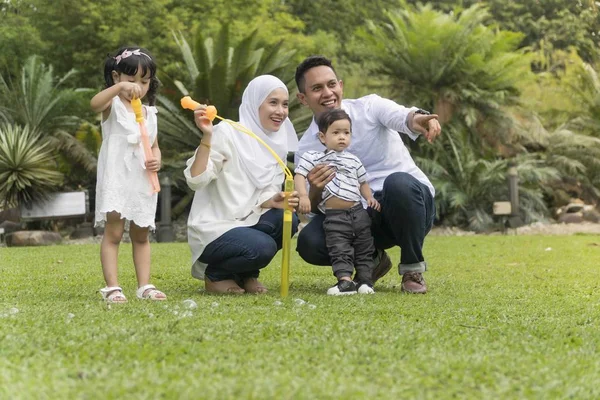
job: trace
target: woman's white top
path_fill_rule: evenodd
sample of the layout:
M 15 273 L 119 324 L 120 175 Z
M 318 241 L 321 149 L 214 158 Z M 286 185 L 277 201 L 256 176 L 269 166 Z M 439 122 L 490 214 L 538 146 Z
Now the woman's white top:
M 191 177 L 191 166 L 195 159 L 197 153 L 187 161 L 187 168 L 183 171 L 188 185 L 195 193 L 188 220 L 188 241 L 192 254 L 192 276 L 199 279 L 204 279 L 206 265 L 198 261 L 206 246 L 229 230 L 238 227 L 245 227 L 254 225 L 259 221 L 259 217 L 269 209 L 262 208 L 261 204 L 273 197 L 276 193 L 281 192 L 285 174 L 277 164 L 273 164 L 275 176 L 271 184 L 261 189 L 257 188 L 250 178 L 252 171 L 246 170 L 234 141 L 244 137 L 244 134 L 233 129 L 218 129 L 216 127 L 212 137 L 210 153 L 206 170 L 195 177 Z M 227 123 L 222 122 L 218 125 Z
M 102 226 L 106 220 L 106 213 L 115 211 L 128 221 L 133 221 L 137 226 L 155 228 L 155 218 L 158 194 L 153 192 L 145 165 L 145 158 L 141 138 L 139 125 L 136 121 L 134 113 L 127 110 L 118 95 L 112 101 L 111 110 L 107 119 L 102 122 L 102 143 L 98 158 L 95 215 L 95 226 Z M 157 135 L 157 111 L 155 107 L 144 106 L 146 128 L 152 145 Z

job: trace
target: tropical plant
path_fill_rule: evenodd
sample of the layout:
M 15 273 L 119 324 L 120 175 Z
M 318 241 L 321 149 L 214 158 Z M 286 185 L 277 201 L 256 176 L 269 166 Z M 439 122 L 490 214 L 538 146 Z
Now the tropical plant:
M 577 81 L 568 83 L 570 88 L 571 100 L 578 112 L 578 116 L 560 126 L 549 136 L 545 156 L 547 160 L 561 170 L 566 180 L 575 182 L 575 190 L 571 190 L 570 196 L 582 198 L 589 202 L 596 203 L 600 198 L 600 80 L 597 73 L 591 65 L 582 63 L 577 68 Z
M 582 199 L 587 203 L 597 204 L 600 199 L 600 138 L 575 131 L 569 127 L 569 122 L 549 135 L 548 145 L 541 154 L 548 165 L 553 165 L 561 174 L 562 180 L 553 185 L 553 206 L 560 206 L 574 198 Z
M 56 170 L 57 166 L 54 157 L 52 143 L 38 133 L 33 131 L 26 126 L 22 127 L 16 125 L 0 124 L 0 198 L 4 207 L 11 207 L 20 204 L 43 199 L 61 184 L 63 175 Z
M 487 159 L 480 156 L 477 152 L 459 132 L 450 128 L 435 144 L 436 149 L 434 158 L 416 157 L 416 161 L 430 178 L 436 190 L 436 202 L 437 214 L 443 223 L 459 226 L 476 231 L 484 231 L 494 228 L 493 203 L 497 201 L 508 200 L 509 196 L 507 180 L 507 172 L 510 164 L 515 164 L 519 178 L 520 211 L 525 222 L 531 222 L 543 219 L 548 212 L 544 199 L 545 192 L 540 189 L 560 178 L 560 173 L 535 154 L 524 153 L 512 159 L 506 159 L 489 155 Z
M 520 88 L 524 82 L 534 78 L 530 70 L 531 55 L 518 48 L 522 35 L 488 26 L 489 14 L 486 9 L 478 5 L 453 13 L 446 14 L 432 9 L 430 5 L 407 6 L 403 8 L 386 12 L 386 24 L 368 22 L 366 28 L 360 32 L 356 48 L 373 74 L 385 77 L 388 91 L 400 104 L 414 104 L 431 109 L 438 115 L 444 131 L 442 137 L 433 145 L 410 144 L 416 159 L 429 176 L 437 189 L 438 216 L 442 221 L 479 231 L 489 229 L 493 224 L 492 203 L 507 198 L 506 172 L 510 158 L 515 161 L 521 177 L 521 210 L 526 221 L 540 219 L 547 211 L 541 184 L 560 178 L 557 170 L 547 166 L 541 156 L 527 153 L 528 148 L 539 149 L 542 141 L 547 139 L 546 132 L 535 114 L 522 108 Z
M 201 137 L 201 132 L 194 126 L 192 113 L 181 108 L 179 101 L 182 96 L 191 95 L 195 100 L 215 105 L 220 115 L 236 121 L 243 91 L 249 82 L 257 75 L 268 74 L 279 76 L 286 76 L 293 63 L 294 50 L 283 50 L 283 41 L 268 48 L 258 46 L 255 31 L 245 37 L 237 45 L 232 45 L 228 25 L 224 24 L 217 39 L 204 38 L 199 29 L 192 48 L 181 33 L 173 33 L 174 38 L 181 51 L 183 62 L 181 68 L 186 71 L 185 79 L 181 81 L 163 74 L 161 78 L 167 94 L 158 96 L 160 108 L 159 129 L 169 150 L 164 151 L 165 165 L 178 172 L 172 175 L 172 183 L 178 187 L 185 187 L 180 172 L 184 159 L 190 157 L 197 146 Z M 185 207 L 191 198 L 189 191 L 173 210 L 175 216 Z
M 570 85 L 570 87 L 574 95 L 574 100 L 578 107 L 578 116 L 570 124 L 596 137 L 600 138 L 600 78 L 597 71 L 588 63 L 583 63 L 578 66 L 577 73 L 577 81 Z
M 444 12 L 455 12 L 463 7 L 468 7 L 478 3 L 484 3 L 489 9 L 494 22 L 503 30 L 521 32 L 525 35 L 522 45 L 536 49 L 544 42 L 547 49 L 560 50 L 566 50 L 571 47 L 575 47 L 584 59 L 588 62 L 598 57 L 597 35 L 600 28 L 600 20 L 598 16 L 598 2 L 594 0 L 547 0 L 543 1 L 517 0 L 508 1 L 504 0 L 436 0 L 433 4 L 435 8 Z M 425 2 L 418 0 L 407 0 L 408 3 L 415 4 Z
M 204 38 L 199 28 L 192 50 L 182 33 L 173 33 L 174 38 L 181 51 L 186 76 L 184 81 L 176 80 L 164 75 L 160 78 L 172 95 L 159 96 L 159 103 L 162 107 L 160 123 L 162 133 L 170 139 L 191 149 L 197 144 L 201 134 L 195 127 L 190 113 L 182 110 L 178 102 L 182 96 L 189 95 L 198 101 L 215 105 L 221 115 L 236 121 L 243 91 L 249 82 L 257 75 L 268 74 L 283 76 L 291 67 L 294 50 L 283 50 L 283 41 L 267 49 L 256 45 L 257 30 L 245 37 L 235 46 L 231 44 L 228 24 L 224 24 L 217 38 Z
M 357 51 L 370 60 L 369 65 L 372 72 L 388 78 L 388 89 L 392 92 L 392 96 L 403 104 L 415 104 L 432 109 L 439 116 L 442 123 L 460 123 L 491 144 L 512 142 L 511 136 L 519 128 L 508 107 L 519 104 L 519 91 L 517 85 L 521 80 L 531 78 L 528 56 L 522 51 L 516 51 L 523 35 L 517 33 L 501 31 L 485 26 L 489 16 L 485 8 L 475 5 L 455 15 L 433 10 L 430 5 L 420 5 L 416 8 L 410 7 L 385 12 L 388 20 L 383 24 L 367 23 L 367 28 L 360 33 L 361 41 Z
M 76 106 L 79 90 L 69 88 L 65 85 L 76 72 L 72 70 L 61 78 L 55 78 L 52 65 L 47 66 L 36 56 L 32 56 L 25 62 L 18 80 L 6 79 L 0 74 L 0 119 L 13 124 L 25 126 L 34 134 L 39 134 L 49 141 L 54 150 L 65 155 L 72 162 L 80 165 L 89 172 L 95 171 L 96 165 L 96 159 L 69 131 L 75 132 L 82 119 L 67 113 Z

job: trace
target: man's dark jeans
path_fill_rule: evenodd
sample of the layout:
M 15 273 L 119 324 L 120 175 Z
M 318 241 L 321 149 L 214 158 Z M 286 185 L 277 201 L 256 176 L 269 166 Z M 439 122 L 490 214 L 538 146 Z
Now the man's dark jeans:
M 401 274 L 411 271 L 424 272 L 427 266 L 422 253 L 422 249 L 425 237 L 432 227 L 435 215 L 435 206 L 433 197 L 428 187 L 420 182 L 410 174 L 397 172 L 388 176 L 384 182 L 383 190 L 374 193 L 374 197 L 380 202 L 383 211 L 377 212 L 369 207 L 368 211 L 372 219 L 371 228 L 376 249 L 386 249 L 398 245 L 401 249 L 401 262 L 399 268 Z M 314 265 L 331 265 L 330 259 L 325 242 L 325 234 L 323 228 L 324 215 L 318 214 L 300 232 L 297 243 L 297 253 L 307 262 Z
M 237 227 L 225 233 L 208 245 L 199 258 L 200 262 L 207 264 L 205 275 L 212 281 L 217 281 L 230 279 L 241 280 L 246 278 L 259 276 L 259 270 L 268 265 L 282 246 L 283 210 L 279 209 L 271 209 L 262 215 L 256 225 L 248 227 Z M 292 236 L 297 232 L 298 224 L 297 214 L 293 214 L 292 229 Z

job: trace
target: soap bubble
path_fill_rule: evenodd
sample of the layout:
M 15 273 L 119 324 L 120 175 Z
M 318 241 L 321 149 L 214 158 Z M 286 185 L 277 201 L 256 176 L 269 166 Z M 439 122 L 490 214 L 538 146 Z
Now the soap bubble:
M 299 306 L 301 306 L 307 303 L 305 302 L 307 301 L 302 300 L 304 299 L 297 298 L 295 300 L 294 298 L 294 303 Z
M 193 300 L 191 299 L 187 299 L 183 301 L 183 307 L 189 310 L 193 310 L 197 308 L 198 307 L 196 302 Z

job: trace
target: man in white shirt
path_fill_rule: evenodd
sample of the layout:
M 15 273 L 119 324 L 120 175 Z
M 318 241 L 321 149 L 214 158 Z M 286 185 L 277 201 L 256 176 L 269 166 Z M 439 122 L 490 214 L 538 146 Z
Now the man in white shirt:
M 320 114 L 331 108 L 342 108 L 349 114 L 353 122 L 353 140 L 348 150 L 361 160 L 369 176 L 369 184 L 381 206 L 381 213 L 368 208 L 372 221 L 372 231 L 376 249 L 373 282 L 385 275 L 391 267 L 391 261 L 383 250 L 398 245 L 401 249 L 401 260 L 398 268 L 402 278 L 402 290 L 411 293 L 426 293 L 427 289 L 422 273 L 428 268 L 421 251 L 425 237 L 433 225 L 435 214 L 434 196 L 435 190 L 426 176 L 415 164 L 398 133 L 403 132 L 415 141 L 422 134 L 431 143 L 442 131 L 436 116 L 417 108 L 407 108 L 373 94 L 354 100 L 342 100 L 343 84 L 338 78 L 330 61 L 323 56 L 310 56 L 298 66 L 295 77 L 299 92 L 298 97 L 302 103 L 310 108 L 314 115 L 313 121 L 300 140 L 296 160 L 306 151 L 323 149 L 318 137 L 318 128 L 315 121 Z M 324 214 L 317 214 L 301 232 L 298 238 L 297 251 L 306 262 L 317 265 L 331 265 L 327 251 L 322 223 Z M 307 176 L 310 186 L 309 194 L 313 212 L 318 212 L 317 206 L 324 186 L 333 179 L 335 172 L 329 165 L 323 164 L 315 167 Z

